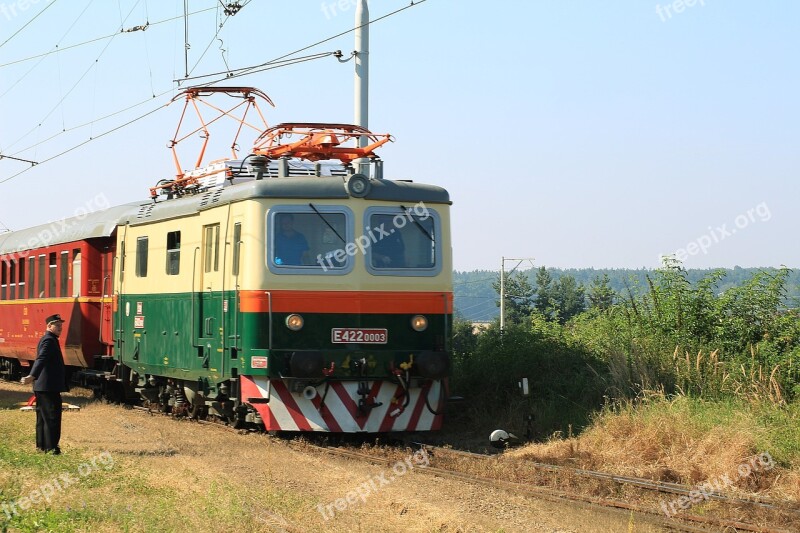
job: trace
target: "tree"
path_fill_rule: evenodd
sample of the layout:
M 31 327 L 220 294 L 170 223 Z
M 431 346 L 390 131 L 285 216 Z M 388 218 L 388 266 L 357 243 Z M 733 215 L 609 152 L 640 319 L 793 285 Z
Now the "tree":
M 559 278 L 555 284 L 553 289 L 556 313 L 554 318 L 563 324 L 573 317 L 581 313 L 585 310 L 585 290 L 583 286 L 578 284 L 573 276 L 566 275 Z
M 554 310 L 554 291 L 552 278 L 545 266 L 541 266 L 537 272 L 536 277 L 536 287 L 533 292 L 536 294 L 535 309 L 544 316 L 548 318 L 552 317 Z
M 509 273 L 504 273 L 505 277 L 504 283 L 505 299 L 505 318 L 511 323 L 520 323 L 525 319 L 530 316 L 533 310 L 532 305 L 534 290 L 527 278 L 527 276 L 521 272 L 517 271 L 513 275 Z M 498 276 L 498 280 L 493 283 L 493 288 L 500 294 L 500 281 Z M 500 301 L 498 300 L 496 305 L 500 306 Z
M 611 308 L 614 302 L 614 292 L 610 286 L 610 279 L 607 273 L 604 273 L 602 277 L 595 277 L 589 289 L 588 297 L 591 309 L 596 309 L 601 312 L 605 312 Z
M 585 310 L 585 291 L 583 286 L 578 284 L 572 275 L 562 275 L 555 283 L 545 266 L 539 268 L 536 275 L 536 287 L 534 291 L 536 295 L 535 309 L 548 320 L 557 321 L 562 324 Z

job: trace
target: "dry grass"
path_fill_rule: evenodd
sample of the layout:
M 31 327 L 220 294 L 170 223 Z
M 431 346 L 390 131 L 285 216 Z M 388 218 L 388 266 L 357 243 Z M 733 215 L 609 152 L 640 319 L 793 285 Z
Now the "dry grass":
M 764 442 L 769 442 L 768 429 L 744 411 L 727 413 L 723 405 L 716 420 L 704 420 L 705 412 L 693 413 L 693 402 L 685 397 L 680 397 L 672 401 L 658 400 L 649 405 L 629 406 L 598 417 L 591 428 L 578 437 L 566 439 L 554 438 L 544 444 L 534 444 L 509 452 L 510 456 L 541 462 L 566 465 L 624 475 L 692 485 L 722 479 L 726 475 L 734 481 L 733 490 L 759 493 L 781 499 L 800 500 L 800 468 L 780 465 L 767 469 L 752 469 L 746 476 L 739 475 L 738 468 L 760 453 L 767 452 L 778 457 L 775 451 L 761 448 Z

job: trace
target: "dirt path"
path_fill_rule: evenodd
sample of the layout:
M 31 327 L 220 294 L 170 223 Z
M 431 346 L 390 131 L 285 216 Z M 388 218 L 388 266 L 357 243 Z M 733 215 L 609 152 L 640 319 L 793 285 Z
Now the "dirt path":
M 100 523 L 84 524 L 86 530 L 150 530 L 153 525 L 164 531 L 403 531 L 470 532 L 474 531 L 579 532 L 662 531 L 636 517 L 581 505 L 553 503 L 448 479 L 437 478 L 424 472 L 424 457 L 412 456 L 392 466 L 370 465 L 324 454 L 283 440 L 255 434 L 242 435 L 186 421 L 177 421 L 74 397 L 67 400 L 85 405 L 79 412 L 65 412 L 62 445 L 66 457 L 91 458 L 107 451 L 114 460 L 113 468 L 89 485 L 73 489 L 53 500 L 49 506 L 74 505 L 77 497 L 85 505 L 100 507 L 106 516 Z M 20 447 L 28 439 L 32 453 L 34 437 L 34 414 L 7 408 L 24 397 L 27 389 L 15 384 L 1 383 L 0 392 L 0 422 L 0 435 L 21 428 Z M 23 495 L 40 481 L 35 472 L 25 474 L 17 486 Z M 13 474 L 2 471 L 15 466 L 0 459 L 0 483 Z

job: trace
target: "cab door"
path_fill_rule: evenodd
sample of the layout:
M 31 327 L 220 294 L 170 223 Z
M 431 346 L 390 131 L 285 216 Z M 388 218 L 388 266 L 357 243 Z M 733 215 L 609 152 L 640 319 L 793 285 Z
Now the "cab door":
M 101 253 L 101 291 L 100 328 L 99 340 L 101 345 L 102 355 L 111 355 L 114 338 L 112 330 L 113 322 L 113 300 L 112 296 L 113 290 L 113 273 L 115 260 L 113 246 L 110 250 L 106 250 Z
M 207 370 L 213 374 L 219 371 L 219 362 L 222 345 L 221 341 L 223 328 L 222 317 L 223 298 L 222 287 L 223 252 L 221 228 L 220 222 L 203 226 L 199 271 L 199 286 L 195 295 L 196 307 L 196 321 L 198 366 L 196 368 Z

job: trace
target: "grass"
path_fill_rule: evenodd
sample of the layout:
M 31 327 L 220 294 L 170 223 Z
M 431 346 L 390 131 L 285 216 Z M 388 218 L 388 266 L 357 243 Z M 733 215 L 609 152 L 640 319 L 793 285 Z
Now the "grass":
M 695 485 L 727 474 L 735 479 L 735 488 L 744 491 L 764 492 L 778 498 L 800 500 L 800 405 L 792 404 L 782 407 L 766 403 L 749 403 L 739 400 L 708 401 L 684 396 L 668 399 L 658 394 L 646 399 L 606 408 L 596 416 L 591 426 L 576 438 L 554 438 L 545 443 L 529 445 L 512 453 L 532 460 L 574 465 L 585 468 Z M 777 466 L 742 476 L 733 474 L 752 457 L 767 452 Z
M 212 429 L 133 413 L 131 418 L 116 407 L 85 401 L 80 412 L 65 412 L 60 456 L 43 454 L 34 449 L 35 413 L 18 411 L 18 403 L 30 394 L 25 390 L 2 390 L 0 394 L 0 532 L 165 531 L 201 530 L 208 532 L 236 530 L 255 531 L 275 527 L 292 530 L 287 519 L 298 523 L 320 503 L 314 496 L 289 490 L 258 477 L 259 467 L 247 468 L 241 464 L 254 464 L 253 450 L 262 447 L 256 442 L 249 443 L 247 455 L 235 454 L 230 446 L 230 434 L 219 434 Z M 54 484 L 67 475 L 72 482 L 61 489 Z M 39 496 L 45 485 L 52 493 L 48 500 Z M 240 466 L 230 472 L 226 466 L 234 463 Z M 4 384 L 4 388 L 19 389 L 16 385 Z

